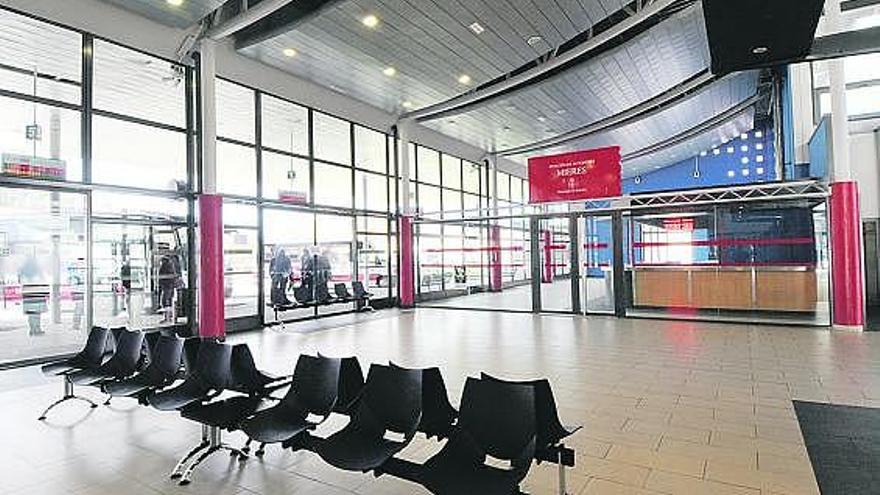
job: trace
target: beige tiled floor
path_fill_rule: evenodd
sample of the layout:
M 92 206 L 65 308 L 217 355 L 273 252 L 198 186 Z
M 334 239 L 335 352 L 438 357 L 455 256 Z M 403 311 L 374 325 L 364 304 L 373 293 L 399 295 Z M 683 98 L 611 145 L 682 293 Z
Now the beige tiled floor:
M 510 378 L 550 377 L 566 423 L 585 426 L 568 442 L 577 449 L 577 465 L 568 475 L 571 494 L 810 494 L 818 491 L 791 403 L 792 398 L 880 407 L 880 334 L 838 333 L 816 329 L 530 315 L 424 309 L 413 312 L 384 311 L 331 329 L 297 333 L 297 326 L 235 336 L 232 340 L 248 340 L 262 366 L 276 372 L 290 372 L 297 353 L 357 354 L 363 363 L 392 361 L 409 366 L 441 365 L 454 403 L 459 396 L 466 376 L 485 371 Z M 17 373 L 15 383 L 28 384 L 0 393 L 3 494 L 300 494 L 424 494 L 418 486 L 391 478 L 343 472 L 323 464 L 313 453 L 270 450 L 265 459 L 240 464 L 221 454 L 211 459 L 196 473 L 194 485 L 181 488 L 164 477 L 179 456 L 198 439 L 199 428 L 171 413 L 161 413 L 123 402 L 89 412 L 82 404 L 70 403 L 56 409 L 45 424 L 34 419 L 61 388 L 35 376 L 25 381 Z M 523 488 L 531 493 L 553 493 L 556 481 L 555 465 L 535 466 Z M 404 452 L 406 458 L 422 461 L 438 449 L 436 442 L 419 439 Z M 344 418 L 337 418 L 323 430 L 332 431 Z M 240 443 L 240 433 L 226 438 Z

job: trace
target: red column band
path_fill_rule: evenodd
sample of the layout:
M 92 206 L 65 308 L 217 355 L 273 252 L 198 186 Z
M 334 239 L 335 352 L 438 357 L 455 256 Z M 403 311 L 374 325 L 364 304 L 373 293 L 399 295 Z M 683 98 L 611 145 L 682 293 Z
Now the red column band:
M 831 185 L 830 218 L 833 303 L 833 321 L 834 325 L 860 327 L 864 325 L 864 292 L 862 280 L 862 261 L 861 226 L 859 203 L 859 192 L 857 183 L 852 181 L 834 183 Z
M 225 326 L 223 239 L 222 197 L 217 195 L 201 195 L 198 200 L 199 208 L 200 257 L 199 286 L 199 336 L 205 338 L 225 338 Z
M 490 249 L 489 254 L 490 282 L 490 291 L 502 291 L 502 274 L 501 251 L 501 227 L 498 225 L 493 225 L 489 227 L 489 241 Z
M 400 306 L 406 308 L 414 307 L 414 265 L 412 216 L 400 216 L 399 224 L 400 242 L 400 285 L 399 289 L 400 293 Z

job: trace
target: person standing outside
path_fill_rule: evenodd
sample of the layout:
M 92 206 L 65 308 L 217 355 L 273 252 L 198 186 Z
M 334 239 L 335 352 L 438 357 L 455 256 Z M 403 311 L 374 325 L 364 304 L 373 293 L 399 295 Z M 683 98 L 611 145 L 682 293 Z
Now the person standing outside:
M 270 273 L 272 285 L 271 287 L 270 300 L 272 305 L 290 305 L 291 301 L 287 297 L 287 286 L 291 271 L 291 262 L 285 251 L 282 247 L 278 246 L 274 251 L 273 257 L 270 263 Z

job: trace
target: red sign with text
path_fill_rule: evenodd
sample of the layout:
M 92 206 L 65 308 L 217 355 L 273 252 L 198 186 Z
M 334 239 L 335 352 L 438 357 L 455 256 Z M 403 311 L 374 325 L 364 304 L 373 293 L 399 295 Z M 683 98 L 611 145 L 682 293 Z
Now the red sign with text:
M 532 158 L 528 160 L 529 175 L 530 203 L 540 203 L 570 201 L 616 197 L 622 195 L 621 176 L 621 164 L 620 147 L 611 147 Z

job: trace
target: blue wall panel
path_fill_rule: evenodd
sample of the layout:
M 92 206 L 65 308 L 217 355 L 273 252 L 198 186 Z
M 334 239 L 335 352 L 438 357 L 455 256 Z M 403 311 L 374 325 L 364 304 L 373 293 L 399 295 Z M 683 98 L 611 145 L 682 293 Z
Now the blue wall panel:
M 696 156 L 642 175 L 625 179 L 623 183 L 624 194 L 629 194 L 748 184 L 776 181 L 775 162 L 772 128 L 764 128 L 748 132 L 745 139 L 738 137 L 725 144 Z

